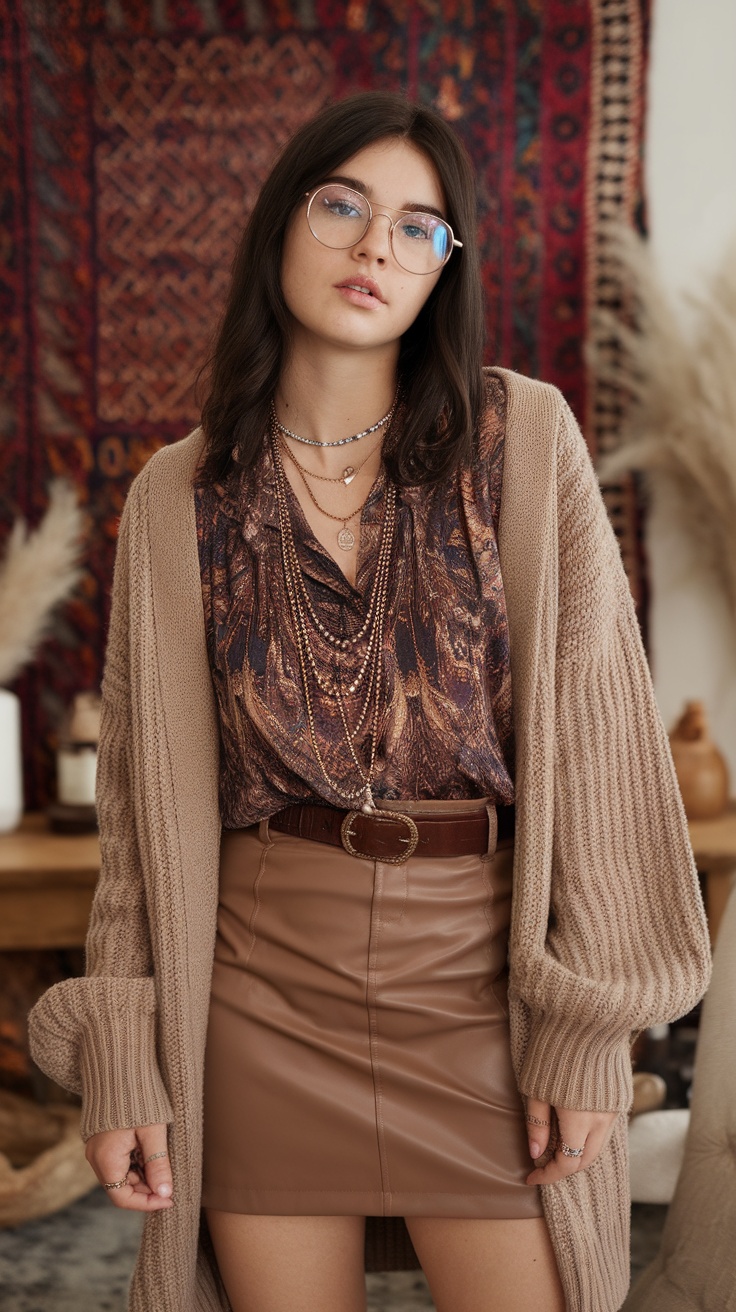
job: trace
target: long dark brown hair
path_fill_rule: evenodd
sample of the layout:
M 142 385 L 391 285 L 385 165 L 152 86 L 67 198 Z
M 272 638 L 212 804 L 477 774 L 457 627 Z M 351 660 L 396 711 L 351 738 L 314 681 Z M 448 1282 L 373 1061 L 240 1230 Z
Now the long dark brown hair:
M 434 482 L 446 477 L 471 454 L 484 396 L 482 365 L 484 334 L 483 302 L 476 239 L 475 183 L 471 163 L 459 139 L 435 111 L 392 93 L 363 92 L 331 105 L 301 127 L 284 148 L 262 188 L 236 251 L 227 305 L 198 385 L 206 382 L 207 393 L 201 411 L 206 443 L 200 473 L 202 480 L 221 481 L 231 466 L 233 446 L 237 446 L 238 463 L 248 469 L 256 458 L 267 430 L 270 404 L 276 388 L 290 332 L 289 314 L 282 294 L 280 273 L 283 243 L 288 222 L 306 192 L 319 185 L 359 150 L 385 138 L 406 140 L 422 151 L 435 166 L 447 201 L 448 219 L 463 248 L 455 248 L 428 300 L 402 338 L 398 362 L 402 421 L 385 436 L 384 456 L 389 475 L 401 485 Z

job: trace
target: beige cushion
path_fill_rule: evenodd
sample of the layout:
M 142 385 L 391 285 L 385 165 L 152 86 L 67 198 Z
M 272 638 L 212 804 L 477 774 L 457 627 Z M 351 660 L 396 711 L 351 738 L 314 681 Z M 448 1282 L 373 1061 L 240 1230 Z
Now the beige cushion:
M 683 1160 L 690 1115 L 688 1109 L 658 1110 L 635 1116 L 629 1124 L 630 1176 L 632 1202 L 666 1204 L 671 1202 Z

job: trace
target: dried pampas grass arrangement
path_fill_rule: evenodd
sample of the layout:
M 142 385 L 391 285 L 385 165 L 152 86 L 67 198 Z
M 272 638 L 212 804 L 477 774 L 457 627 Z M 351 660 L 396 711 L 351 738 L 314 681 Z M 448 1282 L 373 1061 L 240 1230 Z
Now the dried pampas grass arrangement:
M 42 521 L 31 534 L 24 519 L 16 518 L 7 541 L 4 559 L 0 565 L 0 687 L 9 684 L 32 658 L 39 643 L 49 633 L 53 609 L 68 595 L 83 573 L 79 561 L 82 549 L 83 515 L 78 505 L 75 488 L 67 479 L 56 478 L 49 484 L 49 505 Z
M 598 461 L 600 483 L 614 482 L 626 471 L 642 471 L 650 478 L 664 477 L 680 496 L 683 526 L 721 582 L 736 622 L 736 238 L 731 242 L 721 264 L 702 291 L 683 296 L 695 311 L 690 328 L 683 327 L 661 284 L 646 242 L 631 229 L 618 225 L 611 230 L 612 250 L 624 271 L 635 327 L 610 311 L 600 310 L 598 320 L 613 349 L 589 351 L 587 361 L 601 379 L 622 391 L 627 407 L 621 446 Z

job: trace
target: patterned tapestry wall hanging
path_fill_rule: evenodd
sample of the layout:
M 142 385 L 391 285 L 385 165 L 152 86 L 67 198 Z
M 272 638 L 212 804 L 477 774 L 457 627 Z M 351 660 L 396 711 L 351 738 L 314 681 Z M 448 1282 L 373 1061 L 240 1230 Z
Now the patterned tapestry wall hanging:
M 462 136 L 477 169 L 488 335 L 487 359 L 557 384 L 569 399 L 594 453 L 616 442 L 619 403 L 587 374 L 583 356 L 598 305 L 618 302 L 617 270 L 605 259 L 605 224 L 622 212 L 641 226 L 640 173 L 648 0 L 438 0 L 335 3 L 321 0 L 0 0 L 2 237 L 0 249 L 4 399 L 0 411 L 0 549 L 16 513 L 35 526 L 46 507 L 48 481 L 57 474 L 73 479 L 90 522 L 85 578 L 57 617 L 53 635 L 14 686 L 22 694 L 26 809 L 41 809 L 55 796 L 54 751 L 60 717 L 75 692 L 100 684 L 118 518 L 131 480 L 157 446 L 183 436 L 198 420 L 191 387 L 225 291 L 233 248 L 274 155 L 296 127 L 326 103 L 360 88 L 396 88 L 437 107 Z M 637 602 L 644 597 L 635 497 L 629 486 L 607 494 Z

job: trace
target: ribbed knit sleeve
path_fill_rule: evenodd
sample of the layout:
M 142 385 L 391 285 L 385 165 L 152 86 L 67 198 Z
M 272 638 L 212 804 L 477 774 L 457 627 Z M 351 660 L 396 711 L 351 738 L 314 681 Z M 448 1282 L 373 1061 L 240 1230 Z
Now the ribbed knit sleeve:
M 156 994 L 142 865 L 137 840 L 133 798 L 131 687 L 129 665 L 129 591 L 131 518 L 136 512 L 131 488 L 121 517 L 114 568 L 110 619 L 101 692 L 101 711 L 96 783 L 101 865 L 92 905 L 85 947 L 86 976 L 59 981 L 43 994 L 28 1015 L 30 1052 L 35 1062 L 61 1086 L 82 1095 L 81 1137 L 85 1140 L 102 1130 L 173 1121 L 172 1107 L 159 1070 L 156 1053 Z
M 635 1031 L 685 1014 L 705 992 L 711 967 L 708 935 L 686 821 L 665 730 L 659 714 L 627 578 L 586 445 L 569 407 L 563 403 L 558 441 L 558 593 L 554 679 L 542 694 L 554 700 L 555 738 L 553 756 L 554 819 L 551 878 L 533 924 L 517 940 L 512 985 L 528 1015 L 528 1038 L 520 1078 L 522 1092 L 568 1108 L 625 1111 L 632 1101 L 630 1046 Z

